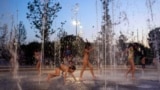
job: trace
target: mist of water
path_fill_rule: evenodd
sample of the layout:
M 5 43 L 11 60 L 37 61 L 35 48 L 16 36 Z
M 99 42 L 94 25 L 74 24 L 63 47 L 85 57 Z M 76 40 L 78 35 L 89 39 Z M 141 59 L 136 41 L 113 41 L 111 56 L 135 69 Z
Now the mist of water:
M 127 16 L 128 16 L 127 12 L 123 11 L 120 11 L 120 12 L 119 16 L 118 16 L 116 11 L 118 11 L 120 7 L 116 7 L 121 5 L 117 5 L 116 0 L 111 0 L 111 2 L 107 0 L 101 0 L 102 2 L 103 13 L 102 28 L 101 33 L 102 31 L 101 38 L 102 40 L 97 41 L 101 43 L 98 44 L 98 47 L 101 47 L 102 45 L 103 49 L 101 50 L 99 49 L 98 53 L 102 53 L 103 54 L 104 66 L 103 68 L 104 76 L 108 77 L 107 76 L 106 72 L 105 74 L 106 65 L 112 65 L 114 66 L 110 68 L 114 70 L 110 71 L 114 74 L 113 76 L 117 74 L 113 72 L 116 72 L 115 69 L 118 64 L 120 60 L 116 60 L 115 56 L 116 56 L 115 54 L 118 50 L 121 54 L 121 58 L 122 56 L 124 60 L 125 55 L 124 57 L 123 53 L 124 55 L 123 51 L 121 51 L 116 48 L 120 47 L 115 44 L 116 40 L 117 40 L 115 36 L 117 36 L 116 31 L 116 27 L 122 23 L 126 22 L 126 24 L 129 28 L 130 24 L 129 20 Z M 155 26 L 154 23 L 154 16 L 153 11 L 154 13 L 153 7 L 156 0 L 146 0 L 146 5 L 149 12 L 149 17 L 150 23 L 152 23 L 152 26 Z M 135 41 L 135 35 L 133 31 L 130 35 L 126 35 L 130 40 L 125 40 L 131 42 Z M 160 82 L 160 72 L 159 57 L 159 53 L 157 53 L 158 65 L 157 65 L 159 80 Z M 105 77 L 105 88 L 107 85 L 107 80 Z M 157 48 L 159 48 L 158 44 L 156 43 Z M 118 4 L 124 0 L 120 1 L 120 0 L 118 2 Z M 137 35 L 137 43 L 138 41 L 138 34 Z M 100 55 L 98 55 L 99 59 L 101 58 Z M 116 16 L 121 18 L 115 18 Z M 144 39 L 145 38 L 142 38 L 142 42 Z M 109 15 L 110 15 L 110 17 L 106 17 Z M 127 62 L 123 62 L 121 63 L 126 63 Z M 111 6 L 110 9 L 109 6 L 110 6 Z M 110 11 L 111 13 L 111 14 L 109 13 Z M 151 26 L 151 25 L 149 25 L 147 26 Z M 151 28 L 148 29 L 151 30 Z M 116 59 L 121 59 L 119 58 L 118 58 Z M 108 10 L 108 9 L 109 7 L 109 11 Z M 129 31 L 128 29 L 127 32 Z M 133 6 L 135 6 L 134 4 Z M 119 28 L 121 28 L 120 26 Z M 138 32 L 138 30 L 136 31 Z M 125 65 L 127 64 L 123 64 Z M 101 41 L 103 42 L 100 42 Z
M 18 74 L 19 66 L 19 64 L 17 60 L 18 60 L 17 57 L 17 41 L 14 37 L 14 40 L 11 40 L 14 42 L 10 42 L 9 45 L 9 51 L 11 55 L 11 60 L 10 58 L 12 72 L 13 74 L 13 78 L 16 82 L 16 84 L 19 90 L 22 90 L 20 83 L 21 81 Z

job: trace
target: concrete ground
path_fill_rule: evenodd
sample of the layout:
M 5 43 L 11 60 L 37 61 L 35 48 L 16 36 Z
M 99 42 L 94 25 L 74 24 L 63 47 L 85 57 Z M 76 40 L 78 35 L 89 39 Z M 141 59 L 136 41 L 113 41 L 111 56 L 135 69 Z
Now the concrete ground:
M 153 68 L 145 68 L 147 69 L 143 71 L 139 68 L 138 67 L 135 73 L 136 80 L 131 80 L 131 75 L 129 75 L 127 79 L 125 76 L 125 72 L 126 74 L 127 68 L 125 67 L 120 67 L 116 68 L 110 67 L 105 68 L 107 69 L 102 69 L 102 71 L 98 70 L 99 69 L 94 69 L 95 74 L 97 78 L 94 80 L 93 80 L 89 71 L 90 70 L 86 70 L 84 73 L 83 77 L 83 81 L 80 81 L 78 80 L 80 72 L 80 69 L 77 69 L 74 73 L 78 81 L 75 82 L 69 75 L 65 84 L 63 81 L 63 77 L 61 76 L 51 79 L 51 81 L 49 84 L 46 80 L 47 74 L 53 72 L 53 70 L 51 69 L 42 69 L 42 73 L 40 77 L 39 75 L 38 77 L 37 72 L 34 68 L 23 68 L 23 71 L 22 69 L 18 72 L 18 76 L 14 77 L 13 76 L 10 70 L 6 71 L 8 70 L 2 71 L 1 69 L 0 76 L 0 90 L 160 90 L 160 83 L 159 78 L 160 74 L 157 69 Z

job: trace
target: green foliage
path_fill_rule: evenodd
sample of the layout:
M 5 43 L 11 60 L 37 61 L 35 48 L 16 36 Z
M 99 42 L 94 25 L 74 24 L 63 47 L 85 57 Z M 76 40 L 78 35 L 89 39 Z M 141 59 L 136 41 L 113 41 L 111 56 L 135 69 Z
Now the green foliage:
M 25 64 L 30 65 L 32 65 L 35 61 L 33 57 L 34 52 L 33 54 L 33 52 L 38 49 L 39 50 L 41 50 L 41 44 L 37 42 L 32 42 L 26 45 L 21 45 L 20 47 L 23 52 L 24 52 L 25 58 Z
M 150 31 L 148 35 L 149 35 L 148 42 L 149 40 L 149 45 L 153 53 L 154 54 L 152 54 L 155 59 L 156 56 L 157 58 L 159 54 L 160 57 L 160 46 L 159 48 L 160 44 L 160 36 L 159 38 L 160 34 L 160 27 L 158 27 L 154 28 L 154 29 Z M 160 59 L 160 58 L 159 57 L 159 59 Z
M 7 60 L 5 61 L 10 61 L 11 55 L 8 49 L 4 48 L 3 48 L 1 49 L 0 50 L 0 58 Z
M 46 44 L 45 42 L 44 49 L 44 55 L 46 58 L 50 58 L 53 59 L 54 57 L 54 52 L 55 54 L 54 50 L 55 50 L 54 46 L 54 42 L 47 42 Z
M 56 31 L 51 28 L 53 20 L 57 17 L 57 13 L 59 12 L 62 7 L 61 7 L 59 2 L 53 3 L 52 0 L 47 0 L 47 2 L 41 3 L 41 1 L 39 0 L 34 0 L 33 2 L 29 2 L 28 4 L 28 8 L 29 12 L 27 14 L 27 18 L 29 19 L 30 23 L 34 29 L 35 27 L 39 32 L 38 34 L 36 31 L 36 37 L 42 39 L 43 39 L 42 37 L 43 35 L 43 31 L 44 29 L 44 41 L 48 41 L 49 39 L 49 35 L 53 34 Z
M 26 45 L 22 45 L 20 46 L 22 51 L 24 52 L 25 62 L 25 64 L 29 64 L 30 65 L 34 63 L 35 61 L 34 57 L 33 57 L 35 49 L 36 50 L 41 51 L 41 43 L 35 41 L 33 42 L 32 42 Z M 44 45 L 44 59 L 47 59 L 52 60 L 54 57 L 54 52 L 55 54 L 54 49 L 55 49 L 54 46 L 54 42 L 46 42 Z
M 0 58 L 4 59 L 8 61 L 9 61 L 11 56 L 8 49 L 7 48 L 7 43 L 9 39 L 8 32 L 8 25 L 6 24 L 2 24 L 4 25 L 0 27 Z
M 61 41 L 61 53 L 62 57 L 63 55 L 64 50 L 65 52 L 66 46 L 70 46 L 69 47 L 71 50 L 73 56 L 79 55 L 77 56 L 82 56 L 83 52 L 82 54 L 84 46 L 84 42 L 82 38 L 77 36 L 78 37 L 71 35 L 67 35 L 69 36 L 62 37 L 60 43 Z
M 9 25 L 5 24 L 1 27 L 0 28 L 0 47 L 3 47 L 4 47 L 6 43 L 9 38 L 7 37 L 9 37 L 8 34 L 8 26 Z M 4 48 L 2 48 L 2 49 L 3 49 Z
M 135 53 L 135 57 L 138 56 L 140 56 L 144 54 L 146 57 L 146 62 L 145 60 L 146 64 L 151 64 L 153 59 L 153 54 L 151 49 L 147 47 L 146 48 L 143 44 L 135 42 L 136 43 L 131 43 L 134 45 L 134 49 L 136 46 L 138 48 L 138 52 Z M 136 64 L 141 64 L 141 59 L 140 59 L 136 62 L 139 62 Z
M 57 29 L 60 31 L 58 32 L 57 37 L 59 38 L 67 36 L 67 32 L 65 31 L 63 27 L 66 22 L 66 21 L 62 22 L 61 23 L 61 27 Z

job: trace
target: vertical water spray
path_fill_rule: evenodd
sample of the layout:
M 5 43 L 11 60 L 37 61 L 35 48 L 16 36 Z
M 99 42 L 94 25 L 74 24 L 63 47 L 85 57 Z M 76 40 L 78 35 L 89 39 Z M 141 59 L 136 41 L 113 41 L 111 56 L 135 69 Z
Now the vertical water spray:
M 9 45 L 7 45 L 9 50 L 9 52 L 11 56 L 10 61 L 11 65 L 11 69 L 13 76 L 13 80 L 15 80 L 17 89 L 20 90 L 22 90 L 22 88 L 20 84 L 21 80 L 20 81 L 18 70 L 19 72 L 19 66 L 18 57 L 17 52 L 18 54 L 18 37 L 19 33 L 17 32 L 19 28 L 18 23 L 18 9 L 17 12 L 17 26 L 15 27 L 13 27 L 14 23 L 13 19 L 13 15 L 11 16 L 12 20 L 10 36 L 9 41 Z
M 98 71 L 101 75 L 102 65 L 102 53 L 100 52 L 101 50 L 100 46 L 101 48 L 100 44 L 101 46 L 100 42 L 101 44 L 101 39 L 100 35 L 101 35 L 98 25 L 98 20 L 99 22 L 98 17 L 98 1 L 97 0 L 95 1 L 96 7 L 96 28 L 98 33 L 96 42 L 97 52 L 98 56 L 97 60 L 98 64 L 97 62 L 98 66 L 97 64 L 98 68 Z
M 151 20 L 153 21 L 154 20 L 153 17 L 153 13 L 152 6 L 155 1 L 154 0 L 150 1 L 152 0 L 146 0 L 146 4 L 150 12 Z
M 149 20 L 147 20 L 149 25 L 148 24 L 150 31 L 152 27 L 153 29 L 154 25 L 154 19 L 153 10 L 153 6 L 156 1 L 154 0 L 146 0 L 146 6 L 148 9 L 148 13 L 151 15 L 148 17 L 151 17 L 147 19 Z M 151 25 L 151 23 L 152 23 L 152 24 Z
M 41 80 L 42 70 L 42 65 L 44 58 L 44 50 L 45 36 L 45 32 L 46 26 L 45 28 L 46 24 L 46 18 L 47 18 L 46 14 L 47 6 L 46 7 L 47 3 L 46 0 L 44 0 L 44 13 L 42 19 L 42 38 L 41 43 L 42 41 L 41 46 L 41 55 L 40 68 L 40 75 L 39 80 L 40 78 Z M 40 84 L 40 80 L 39 81 Z
M 149 26 L 149 30 L 150 30 L 152 29 L 150 28 L 154 28 L 156 29 L 150 32 L 153 32 L 154 37 L 152 37 L 152 38 L 149 42 L 153 44 L 154 48 L 154 51 L 156 54 L 154 58 L 156 58 L 157 62 L 158 75 L 158 79 L 160 83 L 160 58 L 159 53 L 160 55 L 159 49 L 159 45 L 160 43 L 159 38 L 159 34 L 158 36 L 159 32 L 160 29 L 159 28 L 155 28 L 154 18 L 153 10 L 153 6 L 156 1 L 157 0 L 146 0 L 146 5 L 149 10 L 149 12 L 151 20 L 148 18 L 148 20 L 147 20 L 149 25 L 147 26 Z M 151 23 L 152 23 L 152 27 L 151 27 Z
M 114 28 L 116 24 L 113 23 L 117 23 L 115 21 L 115 0 L 112 0 L 112 25 L 111 23 L 112 27 L 111 25 L 112 30 L 111 28 L 110 39 L 110 55 L 113 67 L 112 66 L 113 71 L 112 69 L 114 75 L 112 75 L 116 77 L 115 74 L 116 76 L 115 72 L 116 74 L 116 69 L 117 63 L 115 59 L 115 47 L 116 49 L 115 45 L 114 41 L 115 42 L 114 36 L 115 34 L 114 29 L 116 28 Z
M 18 73 L 19 68 L 19 64 L 17 60 L 18 60 L 17 57 L 17 49 L 18 45 L 16 36 L 17 32 L 16 34 L 16 28 L 14 32 L 15 33 L 11 32 L 11 36 L 12 38 L 11 39 L 13 40 L 10 40 L 9 47 L 9 51 L 11 55 L 11 60 L 10 58 L 12 70 L 13 78 L 16 82 L 16 85 L 19 90 L 23 90 L 22 89 L 20 85 L 20 79 Z
M 156 28 L 154 29 L 149 33 L 149 37 L 151 37 L 147 40 L 149 40 L 149 45 L 150 43 L 152 50 L 153 48 L 154 53 L 154 57 L 155 63 L 157 67 L 158 73 L 158 79 L 160 83 L 160 55 L 159 57 L 160 53 L 160 50 L 159 52 L 160 48 L 159 49 L 160 41 L 160 36 L 159 38 L 160 32 L 160 28 Z
M 160 36 L 156 33 L 155 34 L 155 44 L 154 42 L 155 47 L 156 57 L 157 62 L 158 76 L 159 84 L 160 82 L 160 61 L 159 58 L 160 60 L 159 51 L 159 46 L 160 42 L 158 37 Z M 157 28 L 157 30 L 158 30 L 158 29 Z M 160 30 L 160 29 L 159 28 L 159 30 Z
M 104 70 L 106 69 L 106 66 L 107 64 L 110 64 L 111 57 L 110 56 L 111 56 L 110 49 L 111 49 L 110 44 L 112 43 L 110 41 L 112 41 L 110 40 L 111 38 L 110 38 L 110 34 L 111 34 L 111 20 L 110 20 L 110 15 L 109 15 L 109 2 L 110 2 L 110 0 L 101 0 L 102 1 L 102 8 L 103 8 L 103 16 L 102 16 L 102 37 L 104 38 L 102 39 L 103 42 L 102 42 L 102 46 L 104 49 L 103 49 L 103 60 L 104 60 L 105 64 L 104 64 Z M 107 85 L 107 80 L 106 80 L 106 77 L 105 77 L 105 90 Z M 104 76 L 106 76 L 106 71 L 104 71 Z
M 46 17 L 47 10 L 47 6 L 48 0 L 45 0 L 41 2 L 44 3 L 43 11 L 42 18 L 42 28 L 41 26 L 42 32 L 41 45 L 41 55 L 40 66 L 39 79 L 39 84 L 40 84 L 42 72 L 42 65 L 44 58 L 44 50 L 45 36 L 46 25 L 47 15 Z

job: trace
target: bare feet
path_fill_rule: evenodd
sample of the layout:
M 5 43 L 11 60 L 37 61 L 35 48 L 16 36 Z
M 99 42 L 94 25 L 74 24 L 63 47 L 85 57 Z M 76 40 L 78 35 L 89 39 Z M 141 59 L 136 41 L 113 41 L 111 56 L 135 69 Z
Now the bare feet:
M 126 73 L 125 76 L 126 80 L 128 76 Z
M 41 73 L 38 73 L 38 77 L 42 76 L 41 75 Z
M 93 80 L 96 80 L 97 77 L 95 76 L 93 76 Z
M 132 80 L 135 80 L 135 77 L 132 77 Z
M 50 80 L 47 76 L 46 80 L 49 84 L 50 82 Z
M 48 74 L 48 78 L 47 76 L 46 80 L 49 84 L 50 82 L 50 74 Z
M 84 80 L 80 77 L 79 80 L 80 81 Z

